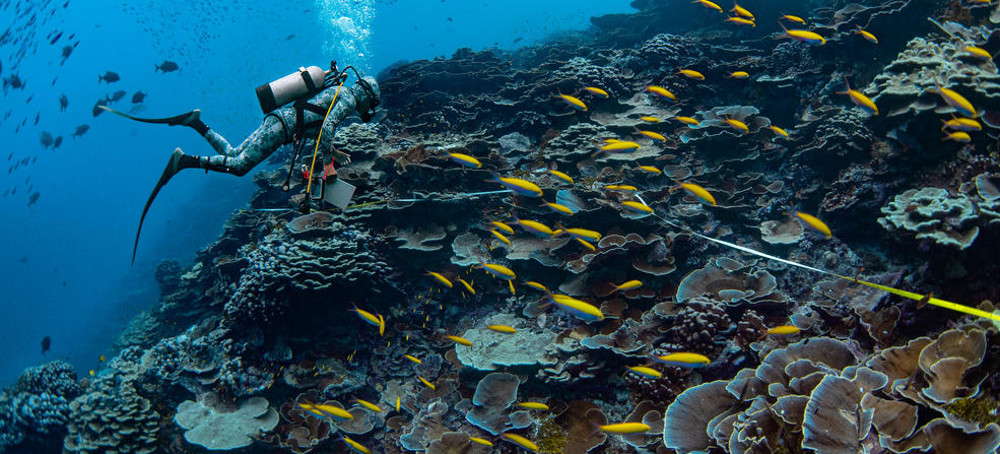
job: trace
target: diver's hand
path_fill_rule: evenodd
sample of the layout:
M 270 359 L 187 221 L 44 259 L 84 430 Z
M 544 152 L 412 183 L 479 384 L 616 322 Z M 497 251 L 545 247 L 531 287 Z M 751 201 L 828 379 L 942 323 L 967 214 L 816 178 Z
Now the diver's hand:
M 337 163 L 342 165 L 351 164 L 351 156 L 347 153 L 338 150 L 334 150 L 334 158 Z

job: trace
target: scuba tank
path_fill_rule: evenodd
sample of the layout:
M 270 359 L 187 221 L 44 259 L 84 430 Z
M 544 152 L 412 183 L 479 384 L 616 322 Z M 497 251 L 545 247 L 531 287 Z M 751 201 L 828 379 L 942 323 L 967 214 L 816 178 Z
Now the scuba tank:
M 256 88 L 257 97 L 264 115 L 288 103 L 307 95 L 317 93 L 323 89 L 327 72 L 317 66 L 311 66 L 307 68 L 301 67 L 298 71 Z

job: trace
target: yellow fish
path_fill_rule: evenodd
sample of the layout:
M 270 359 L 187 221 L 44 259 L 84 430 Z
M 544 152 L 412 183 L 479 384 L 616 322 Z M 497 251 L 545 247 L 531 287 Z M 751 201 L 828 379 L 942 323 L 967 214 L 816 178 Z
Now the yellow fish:
M 465 338 L 457 336 L 450 335 L 446 335 L 447 338 L 458 344 L 471 347 L 473 345 L 472 342 Z
M 416 377 L 426 386 L 432 390 L 436 390 L 436 386 L 432 384 L 432 383 L 420 376 Z
M 675 102 L 677 101 L 677 97 L 672 93 L 668 90 L 660 86 L 651 85 L 646 87 L 646 91 L 650 92 L 655 94 L 669 99 Z
M 630 185 L 605 185 L 603 189 L 631 192 L 636 192 L 638 191 L 637 187 Z
M 860 34 L 863 37 L 870 42 L 874 44 L 878 44 L 878 39 L 871 33 L 859 27 L 852 31 L 856 34 Z
M 569 105 L 574 109 L 580 111 L 587 111 L 588 109 L 585 103 L 584 103 L 578 98 L 560 93 L 557 97 L 561 98 Z
M 623 205 L 632 211 L 640 213 L 652 213 L 653 209 L 647 205 L 641 202 L 635 201 L 625 201 L 621 203 Z
M 565 295 L 555 294 L 549 294 L 553 303 L 561 307 L 580 319 L 588 322 L 604 320 L 604 314 L 595 306 L 583 301 Z
M 516 278 L 515 273 L 510 269 L 501 265 L 484 263 L 481 261 L 479 267 L 491 275 L 499 279 L 506 280 L 512 280 Z
M 755 28 L 755 23 L 753 20 L 747 19 L 740 17 L 728 17 L 725 21 L 731 22 L 740 25 L 748 25 Z
M 315 404 L 311 407 L 323 413 L 337 418 L 344 419 L 353 420 L 354 416 L 350 413 L 342 408 L 333 405 L 319 404 Z
M 665 143 L 666 139 L 663 135 L 652 131 L 646 131 L 635 128 L 635 131 L 651 139 L 660 141 Z
M 675 116 L 674 118 L 683 123 L 696 127 L 700 126 L 700 122 L 696 119 L 691 117 L 683 116 Z
M 353 310 L 362 320 L 376 327 L 380 327 L 383 321 L 376 315 L 364 310 L 359 309 L 355 304 Z
M 637 150 L 641 148 L 640 144 L 633 141 L 616 141 L 614 142 L 608 143 L 600 147 L 600 150 L 606 152 L 629 152 L 633 150 Z
M 483 166 L 475 157 L 465 154 L 461 153 L 450 153 L 449 151 L 448 155 L 451 160 L 465 167 L 480 168 Z
M 491 223 L 495 228 L 508 234 L 514 234 L 514 232 L 513 228 L 506 224 L 502 222 L 496 221 L 492 221 Z
M 327 417 L 327 415 L 321 411 L 317 410 L 308 404 L 296 403 L 299 407 L 303 409 L 303 410 L 320 417 L 325 418 Z
M 735 72 L 731 72 L 728 76 L 729 78 L 740 79 L 744 79 L 749 78 L 749 73 L 744 71 L 733 71 Z
M 814 216 L 806 213 L 795 211 L 796 216 L 804 222 L 809 226 L 818 231 L 822 233 L 829 238 L 832 238 L 832 233 L 829 227 L 823 222 Z
M 598 241 L 601 237 L 601 233 L 591 230 L 579 228 L 569 228 L 559 225 L 561 230 L 573 237 L 592 241 Z M 544 291 L 546 289 L 539 289 Z
M 727 116 L 726 116 L 724 121 L 733 128 L 738 130 L 744 133 L 748 132 L 749 130 L 748 126 L 743 122 L 739 120 L 733 119 Z
M 681 187 L 692 195 L 714 206 L 718 206 L 717 205 L 715 198 L 705 189 L 697 184 L 680 182 L 675 180 Z
M 709 358 L 701 354 L 685 352 L 676 352 L 666 355 L 657 357 L 657 360 L 672 366 L 691 368 L 698 368 L 703 367 L 711 362 Z
M 614 293 L 620 291 L 627 291 L 637 289 L 642 287 L 643 283 L 639 280 L 630 280 L 621 284 L 613 285 L 614 289 L 611 293 Z
M 439 273 L 432 271 L 427 270 L 427 275 L 431 276 L 441 284 L 448 288 L 453 288 L 453 283 L 448 279 L 444 276 Z
M 738 16 L 752 21 L 756 19 L 753 14 L 748 10 L 742 7 L 735 2 L 734 3 L 734 7 L 730 11 L 735 13 Z
M 93 377 L 96 374 L 94 370 L 90 370 L 89 369 L 88 374 Z
M 630 423 L 623 423 L 604 425 L 597 426 L 601 431 L 614 434 L 629 434 L 642 433 L 650 431 L 651 427 L 645 424 L 636 422 Z
M 785 37 L 809 44 L 814 45 L 823 45 L 827 41 L 822 36 L 814 32 L 804 30 L 794 29 L 790 30 L 785 28 L 783 24 L 780 24 L 785 32 L 781 37 Z
M 380 314 L 378 314 L 379 322 L 379 334 L 380 336 L 384 336 L 385 329 L 386 325 L 384 317 Z
M 961 131 L 956 131 L 948 134 L 941 140 L 943 141 L 950 140 L 961 143 L 968 143 L 972 140 L 968 133 Z
M 658 168 L 654 166 L 651 166 L 641 165 L 637 168 L 645 172 L 657 175 L 661 175 L 662 171 Z
M 549 406 L 543 403 L 537 402 L 522 402 L 517 404 L 519 407 L 535 410 L 550 410 Z
M 785 20 L 793 22 L 796 22 L 800 24 L 806 24 L 806 21 L 802 18 L 798 16 L 790 15 L 782 13 L 783 15 L 778 19 L 781 20 Z
M 705 76 L 699 72 L 694 70 L 678 68 L 678 74 L 681 74 L 689 78 L 700 81 L 705 79 Z
M 102 354 L 102 355 L 99 356 L 99 362 L 104 362 L 106 360 L 106 356 Z
M 549 237 L 553 235 L 554 231 L 549 227 L 543 224 L 536 221 L 530 220 L 519 220 L 514 221 L 519 224 L 523 229 L 538 236 L 545 237 Z
M 983 130 L 981 125 L 977 120 L 966 118 L 953 118 L 950 120 L 942 120 L 944 124 L 944 128 L 968 132 Z
M 767 127 L 772 130 L 776 135 L 786 138 L 790 138 L 788 132 L 781 128 L 776 126 L 771 125 Z
M 576 240 L 584 246 L 591 251 L 596 251 L 596 247 L 592 244 L 585 240 L 580 238 L 575 238 Z
M 561 180 L 570 184 L 573 184 L 574 182 L 573 178 L 562 172 L 556 170 L 548 169 L 548 173 L 557 178 Z
M 513 334 L 517 332 L 515 328 L 505 325 L 487 325 L 487 328 L 493 331 L 508 334 Z
M 853 90 L 845 76 L 844 80 L 847 87 L 847 92 L 837 92 L 837 94 L 847 94 L 854 104 L 876 115 L 879 113 L 877 106 L 871 99 L 859 91 Z
M 474 289 L 470 283 L 459 277 L 458 281 L 462 284 L 466 291 L 473 295 L 477 294 L 476 293 Z
M 526 438 L 519 435 L 514 434 L 510 433 L 504 433 L 503 436 L 514 443 L 520 446 L 533 452 L 538 452 L 539 448 L 536 444 Z
M 341 437 L 345 443 L 353 450 L 360 453 L 365 454 L 371 454 L 371 450 L 346 436 Z
M 662 374 L 658 371 L 649 367 L 643 366 L 626 366 L 629 370 L 638 375 L 648 378 L 662 378 Z
M 721 13 L 723 12 L 722 8 L 717 4 L 711 1 L 707 0 L 696 0 L 692 2 L 692 4 L 696 3 L 700 4 L 706 8 L 715 10 Z
M 609 96 L 608 92 L 606 90 L 596 87 L 586 86 L 588 87 L 584 87 L 585 90 L 593 94 L 600 96 L 604 98 L 608 98 Z
M 571 216 L 574 214 L 572 210 L 565 206 L 560 204 L 543 201 L 544 206 L 548 207 L 554 211 L 561 214 Z
M 404 357 L 412 362 L 419 365 L 420 364 L 422 364 L 422 361 L 419 359 L 411 355 L 407 354 L 405 354 Z
M 984 49 L 974 46 L 965 46 L 964 49 L 965 51 L 978 58 L 988 61 L 992 60 L 993 56 L 989 52 Z
M 366 408 L 370 410 L 379 413 L 383 412 L 382 411 L 382 409 L 376 405 L 370 402 L 361 399 L 355 398 L 354 400 Z
M 644 122 L 651 123 L 659 123 L 661 120 L 657 118 L 652 116 L 643 116 L 639 118 Z
M 795 326 L 789 325 L 782 325 L 771 328 L 767 330 L 767 334 L 778 335 L 785 335 L 798 334 L 801 330 Z
M 506 244 L 510 245 L 511 241 L 505 236 L 496 230 L 494 229 L 490 232 L 498 239 Z
M 528 197 L 541 197 L 543 193 L 541 189 L 536 184 L 529 181 L 517 178 L 505 177 L 500 177 L 494 173 L 494 179 L 488 180 L 486 181 L 498 183 L 518 194 Z
M 489 447 L 493 447 L 494 445 L 493 443 L 488 440 L 482 438 L 474 437 L 470 436 L 469 439 L 471 441 L 478 444 Z
M 936 91 L 948 105 L 955 109 L 960 115 L 971 118 L 975 118 L 979 115 L 973 105 L 965 98 L 953 90 L 939 86 L 941 85 L 936 84 Z
M 398 414 L 400 411 L 401 405 L 401 401 L 400 397 L 397 396 L 395 402 L 395 410 Z
M 544 292 L 548 292 L 548 289 L 544 285 L 534 281 L 529 281 L 525 282 L 525 285 Z

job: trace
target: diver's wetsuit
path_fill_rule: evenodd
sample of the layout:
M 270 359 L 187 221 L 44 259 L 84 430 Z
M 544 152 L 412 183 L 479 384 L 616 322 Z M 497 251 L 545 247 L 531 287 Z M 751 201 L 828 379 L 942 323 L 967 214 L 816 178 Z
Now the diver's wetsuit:
M 294 105 L 288 105 L 268 114 L 259 128 L 250 135 L 239 146 L 234 147 L 220 134 L 206 127 L 203 135 L 219 156 L 197 157 L 191 156 L 176 169 L 195 167 L 242 176 L 265 159 L 281 146 L 293 142 L 297 113 Z M 360 84 L 341 89 L 336 104 L 322 124 L 324 143 L 332 140 L 338 125 L 353 112 L 363 113 L 368 111 L 380 95 L 377 83 L 372 77 L 364 77 L 376 98 Z M 336 87 L 330 87 L 307 101 L 324 110 L 328 108 L 336 92 Z M 302 125 L 323 121 L 323 115 L 307 110 L 303 110 Z M 318 128 L 306 128 L 303 133 L 305 137 L 317 137 Z M 200 131 L 201 127 L 189 125 Z
M 331 143 L 339 124 L 351 114 L 357 111 L 365 121 L 370 120 L 370 114 L 380 101 L 380 90 L 374 78 L 364 77 L 352 86 L 340 89 L 337 95 L 337 87 L 329 87 L 308 100 L 309 104 L 316 106 L 316 112 L 306 109 L 297 109 L 294 105 L 286 106 L 266 115 L 262 125 L 235 148 L 221 135 L 213 131 L 200 120 L 200 111 L 196 110 L 183 115 L 166 119 L 140 119 L 109 109 L 105 109 L 120 115 L 140 121 L 188 126 L 198 131 L 220 155 L 213 156 L 192 156 L 184 154 L 180 148 L 175 149 L 159 180 L 148 198 L 139 221 L 132 258 L 133 264 L 144 219 L 154 199 L 165 184 L 179 171 L 188 168 L 199 168 L 241 176 L 245 174 L 283 145 L 293 142 L 297 125 L 304 125 L 299 138 L 316 137 L 322 128 L 323 143 Z M 336 102 L 324 119 L 324 115 L 336 95 Z M 302 118 L 298 118 L 298 112 L 302 112 Z M 333 147 L 325 146 L 324 151 Z

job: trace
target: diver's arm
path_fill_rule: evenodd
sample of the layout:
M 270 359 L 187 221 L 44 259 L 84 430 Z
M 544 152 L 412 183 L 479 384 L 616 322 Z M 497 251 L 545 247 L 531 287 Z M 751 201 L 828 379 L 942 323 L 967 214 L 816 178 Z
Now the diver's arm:
M 321 149 L 326 150 L 333 150 L 332 141 L 335 135 L 336 129 L 342 121 L 352 114 L 357 113 L 368 121 L 370 117 L 366 116 L 379 102 L 380 91 L 377 84 L 372 77 L 364 77 L 364 83 L 358 82 L 348 88 L 342 88 L 336 99 L 336 103 L 330 111 L 322 125 L 322 140 Z

